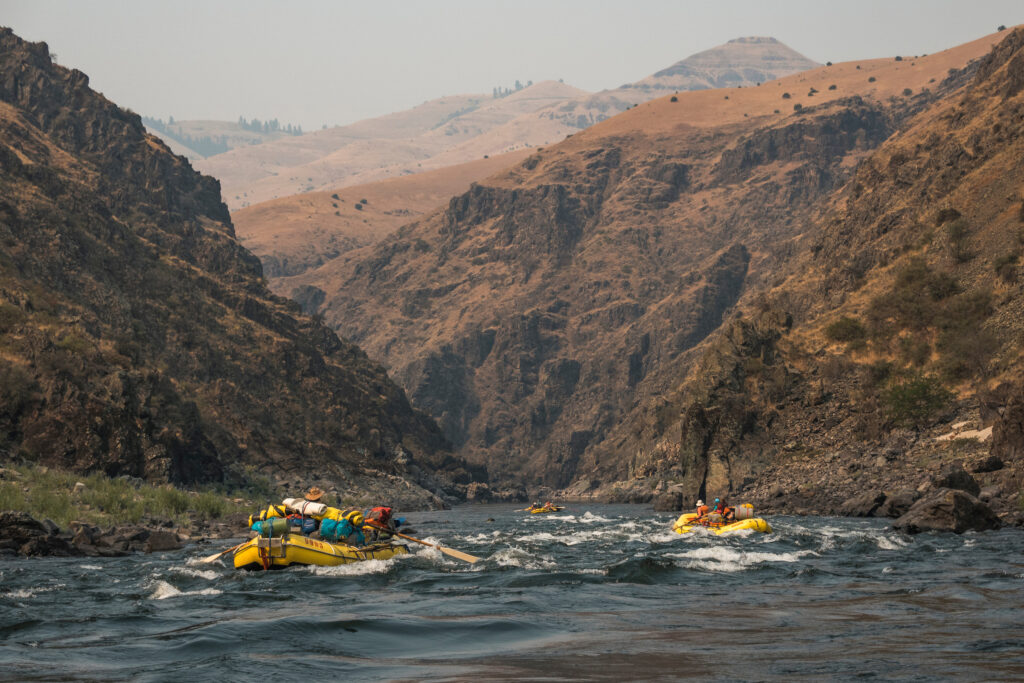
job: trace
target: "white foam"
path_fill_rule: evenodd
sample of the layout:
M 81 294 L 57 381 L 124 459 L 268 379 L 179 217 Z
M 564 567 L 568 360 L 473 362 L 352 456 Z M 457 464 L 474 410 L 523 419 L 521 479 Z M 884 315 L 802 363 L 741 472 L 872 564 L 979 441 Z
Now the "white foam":
M 588 511 L 586 511 L 579 521 L 584 523 L 605 522 L 610 522 L 613 520 L 606 518 L 602 517 L 598 515 L 595 515 Z
M 5 593 L 0 593 L 0 597 L 7 597 L 19 599 L 25 599 L 34 597 L 39 594 L 56 590 L 63 588 L 66 584 L 54 584 L 56 585 L 31 588 L 18 589 Z
M 149 597 L 154 600 L 162 600 L 174 597 L 198 595 L 218 595 L 222 593 L 221 590 L 210 588 L 194 591 L 182 591 L 167 582 L 159 579 L 156 583 L 155 591 Z
M 212 570 L 202 570 L 187 568 L 180 568 L 180 567 L 175 570 L 179 573 L 209 580 L 216 580 L 221 575 L 217 572 Z
M 102 570 L 103 568 L 102 566 L 96 565 L 79 565 L 79 568 L 89 570 Z
M 394 559 L 383 560 L 373 559 L 334 566 L 310 566 L 310 572 L 319 576 L 358 576 L 376 574 L 382 574 L 388 572 L 394 564 Z
M 499 551 L 487 559 L 495 562 L 500 566 L 506 566 L 537 570 L 542 569 L 552 569 L 557 568 L 558 564 L 549 557 L 537 557 L 517 547 L 509 547 Z
M 708 547 L 701 547 L 682 553 L 671 554 L 667 556 L 685 561 L 683 566 L 687 568 L 724 572 L 733 572 L 744 571 L 762 564 L 779 562 L 790 563 L 798 562 L 804 557 L 818 554 L 813 551 L 807 550 L 801 551 L 777 553 L 753 551 L 744 551 L 724 546 L 717 545 Z
M 907 541 L 894 537 L 880 536 L 875 539 L 875 540 L 878 547 L 883 550 L 897 550 L 905 547 L 908 545 Z
M 501 531 L 495 530 L 489 534 L 485 533 L 479 533 L 475 535 L 463 536 L 458 539 L 465 542 L 485 542 L 494 540 L 500 537 Z

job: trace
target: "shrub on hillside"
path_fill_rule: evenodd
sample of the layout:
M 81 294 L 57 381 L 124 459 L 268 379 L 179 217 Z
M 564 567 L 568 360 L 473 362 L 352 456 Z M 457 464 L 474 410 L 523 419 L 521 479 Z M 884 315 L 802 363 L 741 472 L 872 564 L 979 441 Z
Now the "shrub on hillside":
M 791 97 L 790 93 L 786 92 L 782 94 L 782 99 L 790 99 Z
M 913 93 L 912 89 L 906 87 L 903 91 L 903 95 L 908 97 L 912 95 Z
M 871 83 L 876 82 L 876 77 L 872 76 L 870 78 L 869 76 L 868 82 Z
M 937 377 L 916 373 L 905 377 L 892 381 L 882 393 L 881 400 L 883 409 L 888 420 L 897 425 L 918 428 L 924 427 L 935 419 L 938 414 L 948 407 L 953 398 L 953 394 L 943 386 Z
M 946 236 L 946 240 L 947 250 L 950 256 L 955 263 L 963 263 L 968 261 L 974 256 L 968 247 L 969 229 L 967 221 L 963 217 L 959 217 L 945 224 L 944 229 Z
M 670 102 L 678 102 L 678 98 L 676 95 L 672 95 L 670 99 Z
M 1017 282 L 1018 270 L 1017 264 L 1020 257 L 1015 252 L 998 257 L 993 265 L 996 274 L 1006 283 L 1011 284 Z
M 847 316 L 843 316 L 828 325 L 825 329 L 825 334 L 828 339 L 838 342 L 850 342 L 864 339 L 867 334 L 866 328 L 861 321 L 855 318 Z
M 896 278 L 890 291 L 878 295 L 869 303 L 868 320 L 872 336 L 879 339 L 891 337 L 897 329 L 922 330 L 934 324 L 936 316 L 943 313 L 937 303 L 959 292 L 959 286 L 955 279 L 945 273 L 933 271 L 924 259 L 916 258 L 911 260 L 897 272 Z
M 794 111 L 800 111 L 803 107 L 803 105 L 799 103 L 795 103 L 793 109 L 794 107 Z
M 828 90 L 833 91 L 837 89 L 837 85 L 833 84 L 829 86 Z

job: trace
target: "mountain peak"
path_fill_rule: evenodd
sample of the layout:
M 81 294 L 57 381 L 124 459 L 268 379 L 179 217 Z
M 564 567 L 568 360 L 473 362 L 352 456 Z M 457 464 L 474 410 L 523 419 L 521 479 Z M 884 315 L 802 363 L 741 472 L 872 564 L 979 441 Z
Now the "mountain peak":
M 693 54 L 641 81 L 636 85 L 658 89 L 689 90 L 752 85 L 813 68 L 819 65 L 772 37 L 753 37 L 738 37 L 724 44 Z
M 750 36 L 746 37 L 740 37 L 727 41 L 727 44 L 781 44 L 778 40 L 773 37 L 767 36 Z

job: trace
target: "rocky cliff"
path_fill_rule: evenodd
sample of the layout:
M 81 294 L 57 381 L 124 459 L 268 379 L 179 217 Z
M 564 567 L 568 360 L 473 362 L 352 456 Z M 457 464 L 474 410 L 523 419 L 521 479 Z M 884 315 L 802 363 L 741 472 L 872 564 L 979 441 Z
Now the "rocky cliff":
M 403 392 L 357 347 L 299 312 L 298 306 L 267 292 L 258 260 L 238 245 L 217 181 L 198 174 L 145 130 L 136 114 L 120 109 L 89 88 L 87 75 L 52 64 L 46 44 L 29 44 L 2 28 L 0 44 L 0 451 L 8 457 L 64 468 L 187 483 L 242 481 L 253 471 L 296 487 L 311 480 L 328 482 L 353 495 L 375 487 L 406 501 L 426 505 L 451 482 L 447 475 L 433 475 L 435 468 L 446 469 L 465 485 L 472 477 L 449 453 L 445 439 L 431 419 L 411 408 Z
M 388 365 L 416 403 L 432 413 L 461 454 L 488 467 L 497 479 L 565 490 L 568 496 L 640 501 L 670 489 L 687 500 L 703 491 L 741 492 L 766 505 L 778 491 L 799 491 L 804 510 L 835 511 L 857 486 L 890 490 L 922 487 L 933 469 L 957 459 L 974 463 L 989 446 L 957 435 L 971 421 L 981 428 L 978 395 L 1019 370 L 1014 312 L 1020 304 L 1013 237 L 1019 208 L 1014 83 L 1019 36 L 1015 31 L 982 61 L 995 37 L 931 57 L 829 66 L 761 87 L 690 93 L 649 103 L 572 137 L 454 199 L 443 212 L 405 227 L 379 246 L 347 254 L 340 293 L 329 292 L 321 309 L 327 319 Z M 1008 487 L 999 500 L 1011 505 L 1017 468 L 982 481 Z M 922 296 L 935 303 L 913 321 L 906 319 Z M 981 344 L 964 343 L 964 331 L 985 330 Z M 993 197 L 979 212 L 977 197 Z

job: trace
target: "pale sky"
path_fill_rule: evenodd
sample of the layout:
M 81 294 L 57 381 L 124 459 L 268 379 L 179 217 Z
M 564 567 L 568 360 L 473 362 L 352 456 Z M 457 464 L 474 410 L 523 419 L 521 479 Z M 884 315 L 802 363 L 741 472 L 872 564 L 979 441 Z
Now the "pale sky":
M 391 1 L 177 0 L 0 0 L 0 23 L 27 40 L 46 41 L 60 64 L 85 71 L 95 88 L 120 105 L 156 118 L 236 120 L 239 115 L 302 125 L 307 130 L 399 111 L 443 95 L 477 92 L 489 94 L 494 86 L 511 87 L 515 81 L 558 79 L 594 92 L 638 80 L 691 54 L 744 35 L 772 36 L 817 62 L 932 53 L 991 33 L 1000 25 L 1024 24 L 1024 3 L 1020 0 L 853 0 L 839 4 L 828 0 L 619 0 L 520 0 L 500 3 L 483 0 Z

